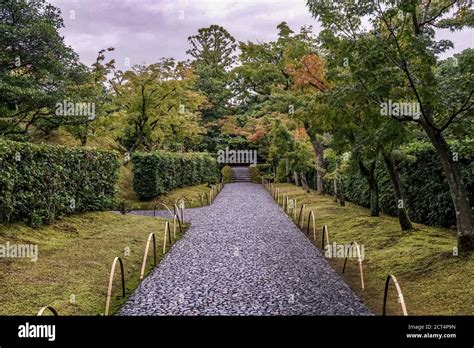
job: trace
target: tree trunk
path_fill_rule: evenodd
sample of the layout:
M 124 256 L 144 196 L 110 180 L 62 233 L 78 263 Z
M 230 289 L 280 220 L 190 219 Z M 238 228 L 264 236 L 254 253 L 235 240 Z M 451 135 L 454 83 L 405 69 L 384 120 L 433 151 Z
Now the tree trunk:
M 324 192 L 324 179 L 323 179 L 325 172 L 324 151 L 324 147 L 315 137 L 311 137 L 311 141 L 316 157 L 316 189 L 318 194 L 323 194 Z
M 376 161 L 374 160 L 371 164 L 369 168 L 364 165 L 362 161 L 359 161 L 359 167 L 362 173 L 366 178 L 369 186 L 370 196 L 370 202 L 371 216 L 380 216 L 379 199 L 378 184 L 375 175 Z
M 403 193 L 402 188 L 401 180 L 397 169 L 393 160 L 387 155 L 383 154 L 384 160 L 386 164 L 389 173 L 393 188 L 396 202 L 397 213 L 402 231 L 410 230 L 414 229 L 406 209 L 406 205 Z
M 300 182 L 298 174 L 295 170 L 293 173 L 295 184 L 296 186 L 300 186 Z
M 333 180 L 334 199 L 334 202 L 337 202 L 338 198 L 338 185 L 337 180 L 335 177 Z
M 371 196 L 370 195 L 371 206 L 371 216 L 379 216 L 380 214 L 379 201 L 379 196 L 378 185 L 376 179 L 372 176 L 370 180 L 370 190 Z
M 336 182 L 336 186 L 338 194 L 337 195 L 339 199 L 339 202 L 341 206 L 345 206 L 345 198 L 344 194 L 342 177 L 340 175 L 339 178 Z M 339 187 L 337 187 L 337 186 L 339 182 Z
M 303 188 L 307 191 L 309 191 L 309 186 L 307 181 L 306 176 L 304 172 L 300 172 L 301 183 Z
M 287 159 L 285 159 L 285 169 L 286 179 L 287 183 L 291 183 L 291 173 L 289 165 L 289 160 Z
M 441 162 L 450 190 L 453 203 L 456 213 L 456 217 L 458 237 L 458 251 L 461 253 L 466 253 L 470 251 L 474 251 L 474 232 L 472 222 L 471 210 L 468 193 L 462 179 L 458 162 L 453 160 L 451 151 L 442 134 L 442 131 L 435 128 L 432 115 L 432 106 L 428 103 L 422 104 L 423 96 L 419 99 L 423 116 L 419 121 L 436 150 Z M 428 85 L 435 80 L 434 75 L 433 63 L 430 68 L 426 70 L 424 75 L 421 81 L 426 81 L 424 84 Z M 418 95 L 415 85 L 412 78 L 407 64 L 405 62 L 404 69 L 412 89 Z M 412 16 L 415 29 L 415 36 L 421 37 L 425 34 L 420 28 L 420 23 L 416 22 L 416 16 Z M 428 47 L 424 46 L 425 51 L 428 51 Z
M 276 182 L 277 181 L 278 167 L 278 161 L 273 160 L 272 162 L 273 176 L 273 182 Z
M 440 158 L 441 162 L 450 190 L 451 195 L 456 213 L 457 228 L 458 234 L 458 248 L 459 252 L 474 251 L 474 231 L 472 225 L 471 209 L 469 199 L 468 193 L 462 179 L 458 162 L 453 160 L 453 156 L 448 145 L 440 132 L 438 132 L 425 122 L 421 122 L 422 125 L 436 150 Z

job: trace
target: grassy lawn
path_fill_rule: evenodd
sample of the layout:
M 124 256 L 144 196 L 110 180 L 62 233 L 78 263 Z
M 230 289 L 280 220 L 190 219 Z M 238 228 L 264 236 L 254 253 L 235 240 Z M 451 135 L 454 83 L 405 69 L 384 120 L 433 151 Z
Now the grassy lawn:
M 81 214 L 64 218 L 50 225 L 34 229 L 21 224 L 0 225 L 0 244 L 38 244 L 38 261 L 33 263 L 30 259 L 0 258 L 0 315 L 35 315 L 41 307 L 49 305 L 55 308 L 60 315 L 99 315 L 104 313 L 110 268 L 115 257 L 120 256 L 124 263 L 127 296 L 137 287 L 146 243 L 149 233 L 154 232 L 157 239 L 157 247 L 158 261 L 162 256 L 162 250 L 165 220 L 148 217 L 128 215 L 120 215 L 109 212 Z M 114 286 L 115 292 L 110 313 L 111 315 L 125 299 L 121 298 L 120 270 L 117 268 Z M 146 272 L 147 275 L 152 268 L 152 248 L 150 248 Z M 129 247 L 129 256 L 124 255 Z M 177 239 L 180 237 L 178 228 Z
M 474 286 L 474 258 L 472 254 L 464 258 L 453 256 L 453 249 L 456 245 L 456 233 L 452 230 L 416 224 L 413 232 L 401 232 L 397 218 L 385 215 L 378 217 L 370 217 L 369 210 L 347 202 L 346 207 L 342 207 L 329 196 L 306 192 L 302 188 L 287 184 L 277 184 L 281 193 L 297 200 L 298 214 L 302 203 L 306 204 L 305 223 L 305 231 L 309 211 L 314 210 L 317 230 L 317 247 L 321 249 L 321 232 L 323 224 L 328 226 L 330 243 L 347 244 L 355 240 L 365 248 L 363 267 L 365 282 L 365 290 L 361 290 L 357 259 L 349 259 L 344 278 L 351 287 L 375 314 L 381 314 L 385 281 L 388 274 L 395 275 L 401 287 L 409 315 L 473 315 L 474 297 L 472 293 Z M 392 284 L 389 291 L 388 314 L 401 315 L 400 306 L 397 302 L 397 294 Z M 344 259 L 332 258 L 329 263 L 341 274 Z

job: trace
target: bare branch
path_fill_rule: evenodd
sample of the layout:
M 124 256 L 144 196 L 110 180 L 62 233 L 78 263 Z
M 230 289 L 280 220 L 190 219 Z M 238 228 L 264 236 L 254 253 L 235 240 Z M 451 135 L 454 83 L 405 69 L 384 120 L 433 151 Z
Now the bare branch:
M 459 110 L 452 114 L 448 120 L 439 130 L 440 134 L 442 132 L 449 127 L 449 126 L 455 119 L 460 114 L 469 110 L 474 106 L 474 102 L 470 102 L 471 98 L 472 97 L 474 92 L 472 91 L 471 91 L 469 96 L 463 105 L 461 106 Z
M 443 15 L 443 13 L 451 7 L 455 5 L 457 1 L 455 0 L 453 2 L 445 6 L 440 10 L 438 14 L 420 23 L 419 22 L 418 28 L 420 28 L 421 29 L 424 25 L 432 22 L 439 18 L 439 17 Z

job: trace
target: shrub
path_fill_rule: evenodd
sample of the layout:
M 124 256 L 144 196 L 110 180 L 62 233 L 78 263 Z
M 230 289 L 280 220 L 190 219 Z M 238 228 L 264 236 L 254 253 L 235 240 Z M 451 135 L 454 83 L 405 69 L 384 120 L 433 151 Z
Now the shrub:
M 227 165 L 222 168 L 221 172 L 223 183 L 232 183 L 233 181 L 233 172 L 231 167 Z
M 288 178 L 287 174 L 287 170 L 286 161 L 284 160 L 280 160 L 278 163 L 276 171 L 276 179 L 275 177 L 276 182 L 287 182 Z
M 252 182 L 257 183 L 261 183 L 262 181 L 262 176 L 261 176 L 259 168 L 256 166 L 250 166 L 249 168 Z
M 205 183 L 215 183 L 217 180 L 217 165 L 216 160 L 209 155 L 204 153 L 171 153 L 162 151 L 150 153 L 136 153 L 132 156 L 134 177 L 133 180 L 133 187 L 138 197 L 143 200 L 149 200 L 168 192 L 176 188 L 190 186 Z
M 414 148 L 406 152 L 407 157 L 397 163 L 405 196 L 407 210 L 412 221 L 433 226 L 451 227 L 456 224 L 455 212 L 446 178 L 436 155 L 430 148 Z M 367 181 L 360 173 L 358 167 L 354 163 L 343 177 L 344 183 L 344 193 L 347 200 L 365 207 L 369 207 L 369 191 Z M 379 160 L 377 164 L 376 175 L 379 187 L 379 200 L 381 211 L 396 217 L 396 204 L 389 175 L 383 160 Z M 460 162 L 463 179 L 470 194 L 470 203 L 474 202 L 474 173 L 468 165 L 473 161 L 466 155 L 462 159 L 460 151 Z M 332 182 L 326 182 L 327 192 L 332 192 Z M 328 163 L 328 169 L 333 164 Z
M 208 182 L 211 184 L 214 184 L 218 182 L 220 176 L 216 159 L 212 157 L 209 155 L 205 156 L 202 163 L 204 167 L 203 169 L 204 173 L 205 176 L 209 178 Z
M 272 168 L 271 164 L 267 163 L 263 163 L 265 164 L 257 164 L 256 167 L 262 175 L 271 174 L 269 175 L 273 174 L 272 172 Z
M 87 150 L 81 148 L 57 147 L 7 141 L 0 141 L 0 222 L 5 223 L 17 221 L 25 221 L 31 226 L 37 226 L 44 223 L 48 223 L 59 217 L 73 213 L 109 209 L 114 207 L 119 164 L 115 153 L 105 151 Z

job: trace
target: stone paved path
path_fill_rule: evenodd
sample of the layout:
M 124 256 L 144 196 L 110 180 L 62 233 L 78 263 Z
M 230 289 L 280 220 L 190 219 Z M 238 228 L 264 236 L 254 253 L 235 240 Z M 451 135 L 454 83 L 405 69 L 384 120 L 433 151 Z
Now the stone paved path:
M 186 211 L 185 219 L 193 223 L 183 238 L 175 244 L 162 261 L 141 284 L 119 311 L 119 315 L 370 315 L 369 311 L 334 270 L 329 265 L 321 254 L 292 222 L 261 185 L 249 183 L 227 184 L 211 206 Z M 151 212 L 135 212 L 146 216 Z

